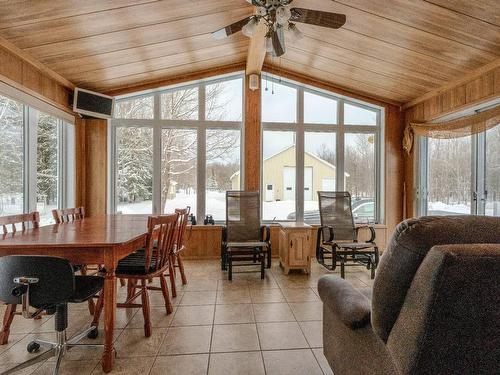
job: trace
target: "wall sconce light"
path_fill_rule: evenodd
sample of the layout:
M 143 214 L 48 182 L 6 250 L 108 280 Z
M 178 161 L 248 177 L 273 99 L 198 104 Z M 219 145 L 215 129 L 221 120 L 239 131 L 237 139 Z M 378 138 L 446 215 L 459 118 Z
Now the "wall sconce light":
M 259 75 L 257 74 L 250 74 L 249 79 L 249 86 L 250 90 L 254 91 L 259 89 Z

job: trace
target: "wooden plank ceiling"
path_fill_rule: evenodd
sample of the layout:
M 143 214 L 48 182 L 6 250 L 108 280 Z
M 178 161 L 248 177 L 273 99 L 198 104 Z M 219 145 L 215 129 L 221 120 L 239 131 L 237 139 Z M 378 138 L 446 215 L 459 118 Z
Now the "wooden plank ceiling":
M 246 62 L 250 40 L 240 33 L 220 42 L 210 37 L 212 31 L 252 14 L 254 8 L 244 0 L 36 0 L 3 0 L 1 5 L 0 20 L 0 35 L 22 50 L 78 86 L 99 91 L 108 91 L 186 74 Z M 378 98 L 405 103 L 448 82 L 483 66 L 500 57 L 500 7 L 497 0 L 337 0 L 294 0 L 294 6 L 347 14 L 347 22 L 340 30 L 334 30 L 302 24 L 298 25 L 305 37 L 297 42 L 289 43 L 286 54 L 281 59 L 266 57 L 265 64 L 299 73 Z

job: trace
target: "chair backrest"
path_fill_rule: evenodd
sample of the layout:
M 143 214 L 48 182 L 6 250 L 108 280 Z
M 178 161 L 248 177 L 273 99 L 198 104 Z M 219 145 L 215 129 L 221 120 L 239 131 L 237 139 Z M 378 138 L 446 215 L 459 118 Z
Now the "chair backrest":
M 72 296 L 74 292 L 74 271 L 69 261 L 63 258 L 42 256 L 27 256 L 18 255 L 14 256 L 5 256 L 0 258 L 0 300 L 8 304 L 21 304 L 22 300 L 22 296 L 14 296 L 12 291 L 21 285 L 16 283 L 15 284 L 14 279 L 20 277 L 30 277 L 39 279 L 37 283 L 30 285 L 29 292 L 30 306 L 37 308 L 48 308 L 58 304 L 66 303 Z
M 351 200 L 351 196 L 349 192 L 318 191 L 318 196 L 321 226 L 332 226 L 334 234 L 334 241 L 352 241 L 356 240 L 356 233 L 352 211 Z M 323 238 L 329 238 L 329 232 L 324 228 Z
M 400 374 L 499 374 L 500 340 L 500 243 L 496 244 L 456 244 L 433 246 L 426 255 L 413 277 L 412 283 L 406 294 L 404 303 L 387 341 L 387 348 L 398 369 Z
M 260 241 L 260 228 L 261 224 L 260 211 L 260 197 L 259 192 L 237 191 L 226 191 L 226 224 L 227 242 Z
M 70 208 L 57 210 L 57 209 L 52 210 L 52 214 L 54 219 L 56 223 L 71 222 L 83 219 L 85 216 L 85 211 L 84 207 L 77 207 L 75 208 Z
M 174 247 L 176 231 L 178 220 L 178 213 L 168 215 L 150 216 L 148 219 L 148 231 L 146 247 L 145 268 L 148 274 L 152 269 L 156 271 L 162 269 L 167 265 Z M 157 240 L 157 246 L 155 250 L 154 246 L 154 241 Z
M 185 234 L 186 230 L 190 211 L 190 207 L 183 209 L 175 209 L 175 213 L 179 215 L 178 219 L 177 228 L 177 232 L 175 242 L 175 249 L 177 253 L 183 250 L 185 245 Z
M 371 318 L 374 330 L 384 342 L 386 342 L 397 319 L 415 275 L 431 248 L 435 245 L 500 243 L 500 218 L 484 216 L 463 215 L 459 216 L 423 217 L 404 221 L 397 226 L 388 245 L 381 258 L 374 283 L 373 289 Z
M 26 224 L 30 222 L 33 228 L 38 228 L 40 220 L 39 213 L 37 212 L 31 212 L 33 213 L 13 215 L 0 217 L 0 226 L 4 235 L 10 231 L 8 227 L 10 224 L 12 233 L 14 233 L 17 231 L 16 224 L 21 224 L 22 231 L 25 231 L 27 228 Z

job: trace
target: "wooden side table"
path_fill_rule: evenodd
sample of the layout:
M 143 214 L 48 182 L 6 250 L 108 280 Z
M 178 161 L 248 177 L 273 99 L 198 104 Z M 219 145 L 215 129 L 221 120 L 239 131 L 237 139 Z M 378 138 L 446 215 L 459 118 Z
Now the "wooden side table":
M 305 223 L 286 222 L 280 223 L 279 240 L 279 247 L 280 265 L 283 267 L 285 275 L 289 273 L 290 269 L 303 269 L 306 273 L 310 273 L 311 269 L 311 226 Z

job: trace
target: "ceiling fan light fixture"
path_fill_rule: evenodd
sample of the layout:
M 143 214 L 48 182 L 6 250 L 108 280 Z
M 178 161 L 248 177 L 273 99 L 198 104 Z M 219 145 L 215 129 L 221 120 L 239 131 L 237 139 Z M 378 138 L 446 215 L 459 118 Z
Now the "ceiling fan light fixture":
M 288 27 L 288 31 L 289 31 L 293 41 L 297 41 L 302 39 L 304 36 L 303 34 L 294 23 L 289 23 Z
M 287 6 L 280 6 L 276 11 L 276 22 L 281 25 L 285 25 L 290 19 L 292 14 L 290 8 Z
M 265 46 L 266 52 L 271 53 L 275 52 L 274 51 L 272 41 L 272 39 L 270 35 L 266 35 L 265 42 Z
M 255 35 L 259 21 L 257 17 L 252 17 L 242 28 L 242 32 L 245 36 L 249 37 L 253 37 Z

